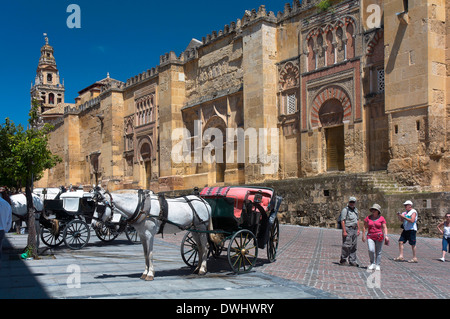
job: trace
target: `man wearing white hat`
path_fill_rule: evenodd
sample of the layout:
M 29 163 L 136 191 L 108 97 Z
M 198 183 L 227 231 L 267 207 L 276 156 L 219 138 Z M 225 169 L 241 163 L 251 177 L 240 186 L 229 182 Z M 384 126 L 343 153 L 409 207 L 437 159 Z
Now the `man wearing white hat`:
M 399 256 L 393 260 L 398 261 L 404 261 L 403 252 L 404 244 L 408 241 L 412 248 L 413 258 L 407 261 L 413 263 L 417 263 L 416 250 L 416 242 L 417 224 L 417 220 L 418 214 L 416 210 L 412 208 L 413 204 L 410 200 L 408 200 L 402 204 L 405 206 L 405 212 L 401 213 L 397 213 L 400 221 L 403 223 L 402 226 L 403 230 L 400 236 L 399 241 Z

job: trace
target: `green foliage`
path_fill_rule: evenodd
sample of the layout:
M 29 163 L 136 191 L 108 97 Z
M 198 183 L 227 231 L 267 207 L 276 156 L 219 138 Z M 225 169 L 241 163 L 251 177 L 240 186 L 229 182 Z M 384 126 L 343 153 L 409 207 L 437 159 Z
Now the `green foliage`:
M 331 1 L 329 0 L 321 0 L 316 6 L 317 9 L 322 12 L 327 11 L 332 5 Z
M 29 121 L 30 127 L 26 131 L 22 125 L 17 126 L 7 118 L 4 124 L 0 126 L 0 181 L 3 185 L 17 188 L 25 186 L 30 187 L 33 179 L 37 180 L 41 178 L 45 170 L 53 167 L 62 160 L 60 157 L 52 154 L 48 147 L 48 134 L 53 127 L 46 125 L 40 129 L 35 128 L 38 118 L 37 109 L 38 105 L 34 100 L 33 102 Z
M 31 110 L 29 114 L 29 128 L 25 130 L 21 125 L 17 126 L 6 117 L 4 125 L 0 125 L 0 182 L 5 186 L 18 189 L 25 186 L 27 202 L 28 216 L 27 224 L 29 232 L 27 248 L 28 250 L 27 254 L 37 258 L 34 209 L 31 192 L 31 188 L 33 181 L 41 178 L 45 170 L 52 168 L 58 163 L 62 161 L 60 157 L 52 154 L 48 147 L 48 134 L 53 128 L 49 125 L 45 125 L 40 128 L 38 126 L 39 117 L 38 112 L 39 105 L 37 101 L 33 100 Z

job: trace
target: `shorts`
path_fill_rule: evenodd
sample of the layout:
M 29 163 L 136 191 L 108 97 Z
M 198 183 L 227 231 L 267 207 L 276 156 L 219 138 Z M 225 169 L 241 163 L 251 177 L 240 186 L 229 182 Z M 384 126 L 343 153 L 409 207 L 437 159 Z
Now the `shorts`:
M 408 241 L 411 246 L 415 246 L 416 244 L 416 235 L 417 231 L 413 230 L 403 230 L 400 236 L 399 241 L 400 242 L 406 243 Z
M 450 252 L 450 237 L 447 238 L 443 237 L 442 242 L 442 250 L 448 252 Z

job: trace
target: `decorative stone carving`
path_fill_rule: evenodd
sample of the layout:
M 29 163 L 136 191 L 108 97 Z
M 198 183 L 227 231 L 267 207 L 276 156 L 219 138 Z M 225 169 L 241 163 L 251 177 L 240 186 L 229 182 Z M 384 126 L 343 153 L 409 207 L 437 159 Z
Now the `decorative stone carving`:
M 290 61 L 279 67 L 279 91 L 284 90 L 296 87 L 298 87 L 299 83 L 299 68 L 298 61 Z

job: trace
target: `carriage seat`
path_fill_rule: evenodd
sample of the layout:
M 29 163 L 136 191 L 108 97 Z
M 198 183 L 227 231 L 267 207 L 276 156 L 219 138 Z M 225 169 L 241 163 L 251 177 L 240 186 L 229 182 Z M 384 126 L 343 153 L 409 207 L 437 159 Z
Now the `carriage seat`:
M 63 202 L 63 209 L 70 214 L 75 214 L 82 213 L 82 203 L 83 199 L 84 201 L 92 199 L 93 195 L 92 193 L 85 192 L 81 191 L 78 191 L 74 192 L 70 192 L 62 193 L 60 197 L 60 198 Z

